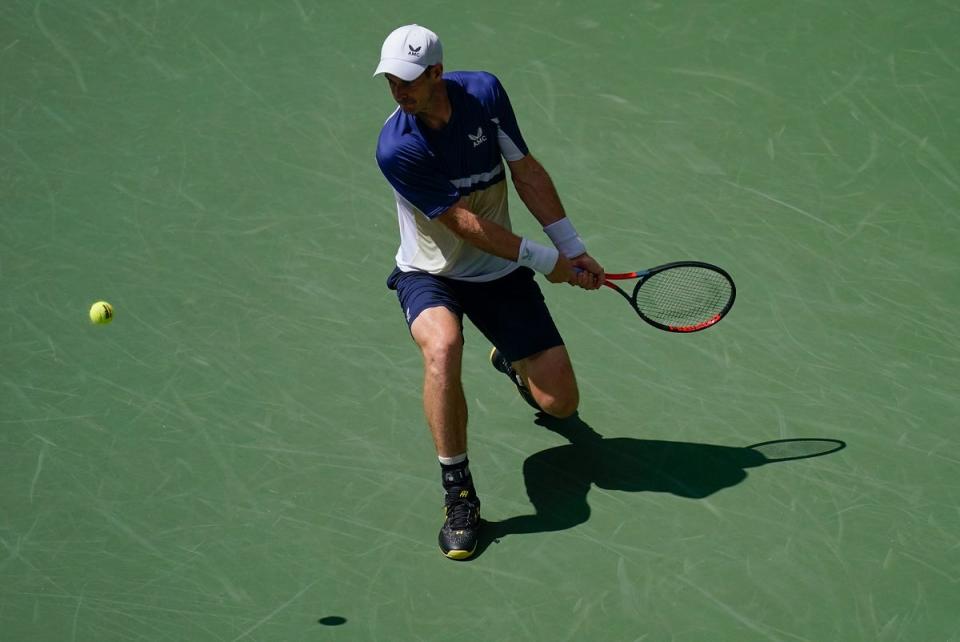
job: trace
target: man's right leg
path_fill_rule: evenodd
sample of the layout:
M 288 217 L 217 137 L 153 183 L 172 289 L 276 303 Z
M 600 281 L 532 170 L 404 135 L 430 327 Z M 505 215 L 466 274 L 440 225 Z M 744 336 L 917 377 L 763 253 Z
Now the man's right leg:
M 425 414 L 441 465 L 445 500 L 446 519 L 438 537 L 441 550 L 448 558 L 460 560 L 469 558 L 475 551 L 478 539 L 480 506 L 469 470 L 467 458 L 467 408 L 461 380 L 462 353 L 463 341 L 460 317 L 445 307 L 431 307 L 422 311 L 410 326 L 412 336 L 421 350 L 424 362 L 423 403 Z
M 467 408 L 461 380 L 462 349 L 463 343 L 460 318 L 446 307 L 433 307 L 423 311 L 411 325 L 411 334 L 422 352 L 424 362 L 423 403 L 426 417 L 439 457 L 453 457 L 466 452 Z

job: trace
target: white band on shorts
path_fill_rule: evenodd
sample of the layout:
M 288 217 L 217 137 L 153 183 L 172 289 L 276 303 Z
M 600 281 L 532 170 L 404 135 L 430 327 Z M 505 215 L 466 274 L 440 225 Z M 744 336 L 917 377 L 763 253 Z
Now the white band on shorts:
M 522 238 L 517 263 L 524 266 L 529 267 L 540 273 L 547 274 L 553 271 L 559 257 L 559 253 L 557 249 L 545 246 L 537 243 L 526 238 Z
M 542 228 L 553 242 L 559 251 L 563 253 L 566 258 L 573 258 L 581 255 L 586 252 L 585 246 L 569 218 L 565 217 Z

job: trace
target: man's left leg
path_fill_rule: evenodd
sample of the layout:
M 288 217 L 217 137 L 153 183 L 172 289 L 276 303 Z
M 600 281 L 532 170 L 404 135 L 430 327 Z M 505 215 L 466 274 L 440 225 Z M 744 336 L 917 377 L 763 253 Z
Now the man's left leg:
M 520 376 L 533 398 L 544 412 L 558 418 L 566 418 L 576 413 L 579 403 L 579 392 L 572 365 L 565 346 L 558 345 L 512 363 L 512 367 Z
M 530 268 L 521 268 L 504 277 L 489 283 L 465 286 L 473 289 L 467 299 L 471 304 L 465 311 L 471 320 L 495 346 L 489 357 L 494 368 L 503 373 L 516 385 L 519 393 L 532 406 L 557 418 L 569 417 L 577 411 L 579 400 L 578 388 L 569 356 Z

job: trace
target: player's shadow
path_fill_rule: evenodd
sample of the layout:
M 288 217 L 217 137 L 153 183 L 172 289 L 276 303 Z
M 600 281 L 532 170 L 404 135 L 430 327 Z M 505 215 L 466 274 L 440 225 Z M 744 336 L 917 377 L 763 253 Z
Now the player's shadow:
M 610 490 L 670 493 L 684 498 L 701 499 L 739 483 L 747 477 L 747 470 L 773 462 L 801 459 L 829 454 L 845 447 L 845 443 L 835 439 L 789 439 L 772 441 L 745 447 L 627 438 L 604 438 L 577 416 L 562 421 L 539 413 L 535 422 L 565 438 L 569 443 L 538 452 L 525 459 L 523 471 L 528 497 L 535 510 L 534 514 L 515 516 L 499 522 L 485 522 L 475 558 L 493 541 L 508 535 L 555 531 L 571 528 L 586 521 L 590 515 L 587 495 L 591 485 Z

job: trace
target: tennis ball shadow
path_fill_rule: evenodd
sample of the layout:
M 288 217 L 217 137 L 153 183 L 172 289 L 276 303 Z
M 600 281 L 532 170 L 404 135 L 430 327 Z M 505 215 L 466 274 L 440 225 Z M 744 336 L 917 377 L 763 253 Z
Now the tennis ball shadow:
M 340 626 L 346 623 L 347 619 L 343 617 L 339 616 L 326 616 L 318 620 L 318 623 L 325 626 Z
M 774 462 L 821 456 L 841 450 L 847 444 L 837 439 L 790 439 L 770 441 L 746 447 L 601 436 L 577 415 L 561 420 L 539 413 L 536 423 L 565 438 L 568 443 L 538 452 L 527 458 L 523 465 L 523 474 L 528 497 L 535 510 L 535 514 L 515 516 L 499 522 L 484 522 L 474 560 L 493 542 L 508 535 L 564 530 L 585 522 L 591 517 L 587 496 L 592 484 L 607 490 L 669 493 L 683 498 L 702 499 L 741 482 L 749 476 L 746 470 Z

